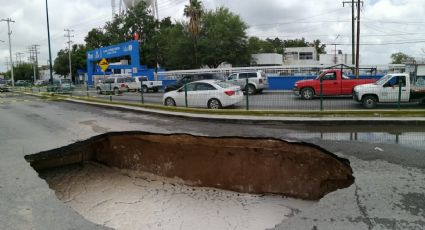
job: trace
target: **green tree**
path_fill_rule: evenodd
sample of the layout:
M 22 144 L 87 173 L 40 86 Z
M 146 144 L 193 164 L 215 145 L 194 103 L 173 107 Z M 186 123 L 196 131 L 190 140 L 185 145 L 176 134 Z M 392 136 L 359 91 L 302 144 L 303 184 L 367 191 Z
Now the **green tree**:
M 111 45 L 112 43 L 112 41 L 110 41 L 108 36 L 102 31 L 104 30 L 99 28 L 95 28 L 90 31 L 89 32 L 85 38 L 86 46 L 88 50 L 91 50 L 99 48 L 105 46 Z
M 272 39 L 268 38 L 267 37 L 266 42 L 270 43 L 273 47 L 274 51 L 273 52 L 281 54 L 283 54 L 284 50 L 284 41 L 278 38 L 276 38 Z
M 410 56 L 406 54 L 401 52 L 399 52 L 391 54 L 392 64 L 403 64 L 403 63 L 408 61 L 412 59 L 412 57 L 410 57 Z
M 285 40 L 283 41 L 283 45 L 285 48 L 292 47 L 308 47 L 309 45 L 309 43 L 304 39 L 306 38 L 303 38 L 299 39 L 293 39 Z
M 124 42 L 130 40 L 132 40 L 135 33 L 139 35 L 141 43 L 140 49 L 141 57 L 141 64 L 150 66 L 154 66 L 156 62 L 156 39 L 155 41 L 157 31 L 156 30 L 157 23 L 158 23 L 152 15 L 145 1 L 140 1 L 135 7 L 131 8 L 124 14 L 115 16 L 113 20 L 106 23 L 103 28 L 92 29 L 85 38 L 86 45 L 89 51 L 90 50 L 104 46 L 106 46 Z
M 160 63 L 167 69 L 187 69 L 192 67 L 192 60 L 191 56 L 193 44 L 187 33 L 185 32 L 185 28 L 183 23 L 179 23 L 173 24 L 163 20 L 161 23 L 159 32 L 158 36 L 159 58 Z
M 142 1 L 134 7 L 128 10 L 123 16 L 123 25 L 122 29 L 116 28 L 116 30 L 121 31 L 124 35 L 124 40 L 120 41 L 121 42 L 132 39 L 135 33 L 139 35 L 141 43 L 140 49 L 141 59 L 142 64 L 149 66 L 156 66 L 157 56 L 157 45 L 158 39 L 157 33 L 158 21 L 153 17 L 151 12 L 147 5 L 145 1 Z
M 315 47 L 317 52 L 317 59 L 319 59 L 320 54 L 326 54 L 326 45 L 321 43 L 322 42 L 318 39 L 315 40 L 310 44 Z
M 14 79 L 15 81 L 20 80 L 25 80 L 32 81 L 33 79 L 34 72 L 33 71 L 33 65 L 29 63 L 21 63 L 14 67 Z M 11 75 L 9 70 L 7 74 L 9 76 Z M 35 74 L 39 75 L 38 73 Z
M 217 68 L 221 63 L 226 62 L 236 65 L 249 65 L 251 59 L 248 48 L 246 31 L 247 25 L 243 22 L 239 16 L 234 14 L 224 7 L 220 7 L 214 11 L 209 11 L 205 13 L 202 22 L 202 29 L 199 42 L 200 46 L 200 55 L 202 58 L 202 64 L 207 65 L 213 68 Z
M 184 16 L 188 18 L 189 18 L 189 23 L 187 24 L 187 28 L 190 35 L 193 41 L 193 53 L 194 65 L 197 66 L 198 64 L 198 42 L 199 36 L 201 32 L 201 19 L 203 15 L 203 10 L 201 1 L 195 0 L 190 0 L 190 4 L 185 6 L 184 11 Z
M 78 69 L 86 69 L 86 52 L 87 50 L 85 45 L 79 44 L 74 44 L 71 49 L 72 69 L 72 76 L 74 80 L 75 78 L 77 70 Z M 54 61 L 53 69 L 55 73 L 60 75 L 65 76 L 69 75 L 69 57 L 68 50 L 66 49 L 62 49 L 57 53 L 57 57 Z
M 249 37 L 247 44 L 247 48 L 249 53 L 252 54 L 261 53 L 262 51 L 262 40 L 260 38 L 256 37 Z

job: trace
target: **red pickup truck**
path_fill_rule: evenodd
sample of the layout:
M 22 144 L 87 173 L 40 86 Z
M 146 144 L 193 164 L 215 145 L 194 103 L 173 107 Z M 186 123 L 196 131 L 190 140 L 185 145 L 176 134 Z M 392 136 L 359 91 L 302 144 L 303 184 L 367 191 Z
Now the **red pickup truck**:
M 324 70 L 317 78 L 310 80 L 302 80 L 295 83 L 293 91 L 296 96 L 301 96 L 302 99 L 309 100 L 316 96 L 320 96 L 320 82 L 322 79 L 323 84 L 322 93 L 325 97 L 326 96 L 352 95 L 354 87 L 358 85 L 372 83 L 376 81 L 375 79 L 352 79 L 347 76 L 340 70 Z

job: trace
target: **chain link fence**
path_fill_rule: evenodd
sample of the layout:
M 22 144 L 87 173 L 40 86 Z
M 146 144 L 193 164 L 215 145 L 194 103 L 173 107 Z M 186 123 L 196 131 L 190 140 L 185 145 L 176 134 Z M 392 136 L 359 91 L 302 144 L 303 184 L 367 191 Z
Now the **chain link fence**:
M 142 77 L 137 81 L 130 77 L 114 80 L 110 78 L 96 79 L 94 86 L 84 85 L 28 86 L 16 87 L 10 90 L 38 93 L 46 93 L 102 99 L 112 102 L 124 102 L 193 108 L 226 109 L 256 111 L 335 111 L 373 109 L 384 110 L 394 110 L 425 109 L 425 76 L 415 75 L 401 71 L 386 75 L 380 73 L 373 68 L 366 68 L 358 76 L 349 68 L 345 69 L 341 66 L 322 70 L 320 75 L 285 75 L 281 72 L 278 77 L 275 72 L 266 74 L 261 70 L 244 70 L 238 74 L 232 72 L 220 81 L 192 79 L 192 81 L 186 81 L 174 88 L 169 87 L 177 82 L 173 79 L 162 80 L 161 86 L 150 88 L 146 87 L 153 83 Z M 288 69 L 268 68 L 265 71 L 289 71 Z M 263 73 L 257 78 L 249 74 Z M 131 83 L 124 80 L 131 79 Z

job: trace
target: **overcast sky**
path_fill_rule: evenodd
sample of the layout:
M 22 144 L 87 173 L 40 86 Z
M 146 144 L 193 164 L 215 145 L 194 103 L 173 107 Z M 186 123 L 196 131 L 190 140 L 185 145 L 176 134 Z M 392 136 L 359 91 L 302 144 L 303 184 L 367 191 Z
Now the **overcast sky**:
M 287 39 L 304 37 L 308 40 L 319 39 L 328 44 L 336 43 L 347 44 L 336 47 L 346 53 L 351 53 L 351 7 L 347 5 L 343 7 L 341 0 L 261 0 L 203 0 L 204 7 L 209 10 L 221 6 L 227 7 L 240 16 L 250 27 L 247 33 L 251 36 L 257 36 L 261 38 L 276 37 Z M 413 56 L 421 58 L 425 57 L 425 0 L 365 0 L 361 15 L 362 22 L 361 29 L 361 43 L 367 43 L 361 47 L 361 64 L 389 64 L 391 53 L 400 51 Z M 52 43 L 52 54 L 54 58 L 58 50 L 66 48 L 65 28 L 74 29 L 74 42 L 83 43 L 84 37 L 90 29 L 103 26 L 106 21 L 111 19 L 111 4 L 109 0 L 49 0 L 50 23 Z M 11 25 L 13 32 L 12 38 L 13 58 L 17 58 L 14 53 L 21 52 L 26 54 L 22 58 L 26 60 L 28 47 L 34 44 L 40 45 L 40 64 L 47 64 L 48 54 L 45 4 L 45 0 L 0 0 L 0 19 L 11 18 L 16 22 Z M 190 0 L 158 0 L 160 18 L 169 16 L 176 20 L 182 20 L 183 7 Z M 5 59 L 9 54 L 8 47 L 7 24 L 3 22 L 0 26 L 0 40 L 0 71 L 6 70 Z M 334 46 L 328 46 L 327 51 L 333 53 Z

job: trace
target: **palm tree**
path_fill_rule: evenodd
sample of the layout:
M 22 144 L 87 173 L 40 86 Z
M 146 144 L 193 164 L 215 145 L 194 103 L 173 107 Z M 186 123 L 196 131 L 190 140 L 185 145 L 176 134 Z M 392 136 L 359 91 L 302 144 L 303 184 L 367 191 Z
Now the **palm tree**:
M 192 38 L 193 42 L 193 59 L 196 67 L 198 63 L 197 56 L 197 43 L 201 29 L 201 18 L 203 14 L 202 4 L 201 1 L 195 0 L 190 0 L 190 4 L 185 6 L 184 13 L 184 17 L 185 15 L 188 19 L 189 17 L 188 31 Z

